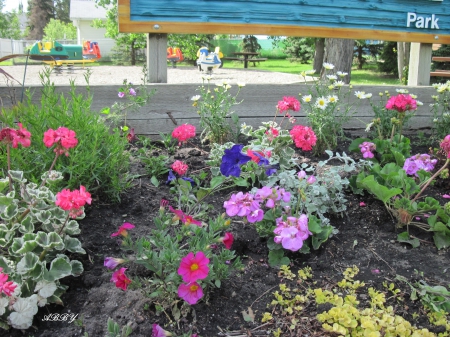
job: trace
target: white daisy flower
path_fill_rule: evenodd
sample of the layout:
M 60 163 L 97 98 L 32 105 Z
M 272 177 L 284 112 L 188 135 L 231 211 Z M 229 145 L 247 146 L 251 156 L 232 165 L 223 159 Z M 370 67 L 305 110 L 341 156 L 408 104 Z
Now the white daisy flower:
M 322 96 L 317 99 L 315 103 L 315 107 L 317 107 L 322 110 L 325 110 L 328 104 L 328 99 Z
M 365 97 L 365 92 L 363 91 L 356 91 L 355 94 L 356 97 L 360 99 L 364 99 Z
M 323 63 L 323 67 L 327 70 L 331 70 L 334 69 L 334 65 L 330 63 L 325 63 L 327 62 Z
M 396 89 L 396 92 L 403 94 L 407 94 L 408 92 L 408 90 L 406 89 Z
M 340 88 L 341 87 L 345 85 L 345 83 L 344 82 L 339 80 L 340 81 L 336 81 L 334 84 L 335 86 Z
M 368 124 L 367 125 L 365 129 L 365 132 L 369 132 L 371 130 L 371 126 L 372 127 L 374 123 L 372 122 Z
M 369 94 L 365 94 L 365 98 L 371 98 L 372 97 L 372 93 L 367 93 Z
M 345 72 L 338 71 L 337 74 L 337 76 L 342 77 L 344 77 L 348 75 L 348 74 L 349 73 Z
M 305 95 L 307 96 L 303 96 L 302 99 L 305 103 L 307 103 L 311 102 L 312 98 L 312 95 Z
M 192 97 L 191 100 L 193 101 L 197 101 L 202 97 L 200 95 L 196 95 Z
M 337 76 L 335 75 L 327 75 L 327 78 L 331 81 L 337 80 Z
M 239 88 L 240 87 L 241 89 L 241 87 L 245 87 L 245 83 L 238 82 L 237 84 Z
M 339 100 L 337 96 L 335 95 L 330 95 L 332 96 L 328 96 L 327 99 L 329 103 L 335 103 Z

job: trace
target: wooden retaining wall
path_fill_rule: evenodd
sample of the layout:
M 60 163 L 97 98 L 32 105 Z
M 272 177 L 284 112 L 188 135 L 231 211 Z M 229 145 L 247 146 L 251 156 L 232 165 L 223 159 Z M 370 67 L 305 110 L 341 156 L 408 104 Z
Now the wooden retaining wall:
M 192 124 L 199 128 L 199 117 L 195 109 L 192 105 L 191 97 L 198 94 L 198 84 L 152 84 L 148 87 L 157 90 L 149 103 L 137 112 L 129 113 L 127 117 L 128 125 L 135 129 L 136 134 L 147 135 L 158 135 L 162 133 L 171 133 L 175 126 L 187 123 Z M 276 110 L 277 102 L 285 96 L 294 96 L 299 98 L 299 93 L 306 96 L 309 92 L 310 85 L 300 84 L 277 85 L 271 84 L 251 84 L 243 87 L 239 96 L 242 102 L 232 110 L 237 112 L 241 122 L 257 127 L 263 122 L 273 120 Z M 372 102 L 380 99 L 379 93 L 387 91 L 392 95 L 397 94 L 394 86 L 354 86 L 350 89 L 349 102 L 353 105 L 355 113 L 353 117 L 345 127 L 347 131 L 356 134 L 362 134 L 366 126 L 373 119 L 374 114 L 368 100 L 358 100 L 354 94 L 355 90 L 373 94 Z M 433 120 L 430 104 L 433 103 L 432 95 L 436 95 L 436 90 L 431 87 L 402 87 L 412 94 L 418 95 L 417 99 L 424 104 L 417 109 L 415 117 L 411 120 L 409 132 L 429 129 Z M 97 111 L 110 106 L 119 100 L 117 93 L 120 86 L 90 86 L 93 97 L 92 110 Z M 11 107 L 14 103 L 14 95 L 19 101 L 21 96 L 21 88 L 0 87 L 0 96 L 4 108 Z M 40 87 L 32 87 L 33 96 L 32 103 L 40 104 L 41 94 Z M 305 110 L 301 109 L 300 113 L 294 114 L 300 124 L 306 125 Z M 57 86 L 55 92 L 66 93 L 70 91 L 70 86 Z M 86 87 L 79 86 L 76 90 L 80 93 L 86 93 Z M 237 85 L 232 85 L 231 93 L 236 93 Z

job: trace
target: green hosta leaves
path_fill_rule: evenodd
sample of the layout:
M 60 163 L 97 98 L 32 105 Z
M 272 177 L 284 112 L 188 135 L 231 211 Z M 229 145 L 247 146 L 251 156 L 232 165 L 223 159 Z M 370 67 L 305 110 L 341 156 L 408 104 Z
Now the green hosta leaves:
M 384 203 L 385 203 L 391 198 L 402 193 L 402 190 L 399 188 L 389 188 L 385 186 L 380 184 L 376 181 L 375 180 L 373 175 L 371 175 L 363 179 L 360 183 L 362 186 Z
M 64 239 L 65 248 L 69 251 L 73 253 L 79 253 L 84 254 L 86 253 L 84 249 L 81 247 L 81 243 L 78 239 L 69 237 L 70 236 L 66 236 Z
M 47 250 L 53 249 L 60 250 L 64 249 L 64 244 L 62 239 L 57 233 L 53 232 L 46 234 L 48 233 L 42 232 L 38 232 L 37 234 L 36 241 L 40 246 Z

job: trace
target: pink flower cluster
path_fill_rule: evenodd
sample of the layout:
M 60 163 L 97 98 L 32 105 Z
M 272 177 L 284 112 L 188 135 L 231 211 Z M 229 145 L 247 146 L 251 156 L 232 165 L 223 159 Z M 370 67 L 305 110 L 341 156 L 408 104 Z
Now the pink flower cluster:
M 191 305 L 193 305 L 197 303 L 199 299 L 203 297 L 203 290 L 197 281 L 205 279 L 209 273 L 209 267 L 208 265 L 210 261 L 203 252 L 200 251 L 195 254 L 191 252 L 182 259 L 178 270 L 178 274 L 181 275 L 184 283 L 180 284 L 178 291 L 179 298 L 180 297 Z
M 257 190 L 255 194 L 238 192 L 237 194 L 232 194 L 229 200 L 224 202 L 224 207 L 228 216 L 235 216 L 246 217 L 248 222 L 253 223 L 261 221 L 264 217 L 264 212 L 261 208 L 261 204 L 268 208 L 273 208 L 282 201 L 286 203 L 290 202 L 290 193 L 285 191 L 283 188 L 276 187 L 272 188 L 265 186 Z
M 386 109 L 393 110 L 395 110 L 399 112 L 405 112 L 411 110 L 416 110 L 417 108 L 417 101 L 414 99 L 408 94 L 400 94 L 396 96 L 392 96 L 388 101 L 386 105 Z
M 17 286 L 17 284 L 12 281 L 7 281 L 9 276 L 7 274 L 3 273 L 2 274 L 3 268 L 0 267 L 0 296 L 2 292 L 4 294 L 7 296 L 11 296 L 12 294 L 15 290 Z
M 92 199 L 90 193 L 86 191 L 85 186 L 80 186 L 80 190 L 71 191 L 68 189 L 64 189 L 56 195 L 56 199 L 55 204 L 64 210 L 69 212 L 70 218 L 76 218 L 83 214 L 83 208 L 86 203 L 91 204 Z
M 300 125 L 297 125 L 293 127 L 293 128 L 290 132 L 291 137 L 295 144 L 297 148 L 300 148 L 304 151 L 308 151 L 312 150 L 312 147 L 316 144 L 317 138 L 313 130 L 309 127 L 304 126 Z
M 300 102 L 294 97 L 289 96 L 285 96 L 282 101 L 279 101 L 277 107 L 280 113 L 286 112 L 290 110 L 295 111 L 299 111 L 300 109 Z
M 269 141 L 273 141 L 275 138 L 279 136 L 279 130 L 273 127 L 270 127 L 265 133 Z
M 68 150 L 71 148 L 75 147 L 78 143 L 75 132 L 64 127 L 60 127 L 56 130 L 50 129 L 44 133 L 43 141 L 46 147 L 51 147 L 54 143 L 56 146 L 54 152 L 60 155 L 64 154 L 69 157 Z
M 299 250 L 303 247 L 303 242 L 312 234 L 308 228 L 308 220 L 307 215 L 303 214 L 298 218 L 292 216 L 288 217 L 284 220 L 283 218 L 278 218 L 276 221 L 276 227 L 274 231 L 275 235 L 274 242 L 282 245 L 284 249 L 290 250 L 294 252 Z
M 422 169 L 423 170 L 429 172 L 433 170 L 438 160 L 436 159 L 431 159 L 431 157 L 427 154 L 418 154 L 416 155 L 406 159 L 403 168 L 406 172 L 409 175 L 413 175 L 417 176 L 417 172 Z
M 196 131 L 195 126 L 189 124 L 185 124 L 179 126 L 174 129 L 171 136 L 179 141 L 179 146 L 183 142 L 185 142 L 196 135 Z
M 363 158 L 373 158 L 374 156 L 375 155 L 371 152 L 375 151 L 376 147 L 376 146 L 374 143 L 370 142 L 364 142 L 359 145 L 360 150 L 363 155 Z
M 187 172 L 188 168 L 188 165 L 183 162 L 179 160 L 177 160 L 172 164 L 171 168 L 180 176 L 182 176 Z
M 3 128 L 0 132 L 0 142 L 8 144 L 12 144 L 12 148 L 17 148 L 19 143 L 20 144 L 24 147 L 29 147 L 31 143 L 30 136 L 31 138 L 31 133 L 25 128 L 23 128 L 22 124 L 18 122 L 19 129 L 5 128 Z
M 311 185 L 315 183 L 317 180 L 315 176 L 313 175 L 307 176 L 307 173 L 303 170 L 302 170 L 298 172 L 297 175 L 300 180 L 303 180 L 305 177 L 306 179 L 307 184 Z
M 446 153 L 448 159 L 449 157 L 450 159 L 450 135 L 446 135 L 443 140 L 440 144 L 440 148 Z

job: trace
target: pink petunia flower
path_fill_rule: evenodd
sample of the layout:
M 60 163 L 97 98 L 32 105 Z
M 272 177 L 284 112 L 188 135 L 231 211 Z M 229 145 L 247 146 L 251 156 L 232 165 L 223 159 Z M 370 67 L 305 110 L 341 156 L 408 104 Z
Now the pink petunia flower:
M 176 210 L 171 206 L 169 204 L 169 210 L 174 213 L 176 218 L 182 222 L 183 224 L 188 225 L 193 224 L 198 226 L 202 226 L 202 222 L 194 219 L 193 218 L 192 216 L 186 214 L 181 210 Z
M 135 89 L 131 88 L 129 90 L 129 94 L 132 96 L 136 96 L 136 92 Z
M 191 305 L 195 305 L 198 301 L 199 299 L 203 297 L 203 291 L 201 287 L 198 283 L 194 282 L 187 284 L 180 284 L 180 285 L 178 289 L 178 296 L 184 300 Z
M 177 272 L 181 275 L 184 282 L 194 282 L 198 280 L 205 279 L 209 273 L 209 269 L 208 264 L 210 261 L 203 252 L 199 251 L 195 256 L 193 252 L 190 252 L 187 256 L 183 257 L 180 263 L 180 266 Z
M 189 124 L 185 124 L 179 126 L 174 129 L 172 133 L 172 137 L 177 139 L 179 142 L 179 146 L 183 142 L 185 142 L 196 135 L 195 126 Z
M 121 98 L 125 97 L 125 93 L 123 92 L 119 92 L 118 95 L 119 98 Z
M 115 269 L 118 265 L 123 263 L 126 261 L 123 259 L 111 257 L 106 257 L 104 261 L 104 266 L 111 270 Z
M 177 160 L 172 164 L 171 168 L 179 175 L 182 176 L 186 173 L 188 169 L 188 165 L 179 160 Z
M 220 242 L 221 242 L 225 245 L 226 249 L 231 249 L 231 247 L 234 241 L 234 238 L 232 233 L 226 232 L 224 236 L 225 237 L 220 238 L 219 241 Z
M 297 147 L 302 149 L 304 151 L 308 151 L 312 150 L 312 147 L 316 144 L 317 138 L 313 130 L 309 127 L 304 126 L 300 125 L 297 125 L 293 127 L 293 128 L 290 132 L 291 137 Z
M 126 290 L 129 283 L 130 285 L 131 281 L 124 273 L 127 269 L 128 268 L 120 268 L 120 269 L 114 272 L 110 281 L 115 283 L 116 287 L 121 289 Z
M 364 203 L 363 201 L 359 203 L 360 208 L 361 207 L 365 207 L 366 206 L 365 201 Z
M 111 237 L 115 237 L 120 235 L 127 238 L 128 234 L 127 230 L 135 228 L 135 227 L 133 224 L 129 223 L 124 223 L 124 224 L 120 226 L 118 231 L 114 233 L 111 234 Z
M 443 198 L 450 199 L 450 195 L 446 194 L 442 195 Z
M 152 336 L 150 337 L 162 337 L 171 336 L 173 335 L 169 332 L 163 329 L 157 324 L 152 324 Z

